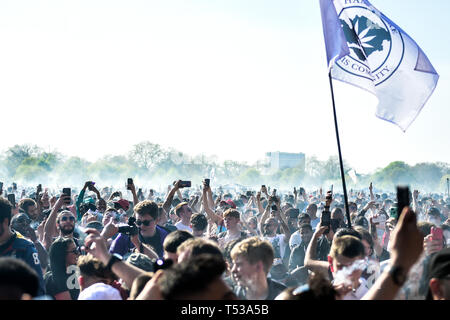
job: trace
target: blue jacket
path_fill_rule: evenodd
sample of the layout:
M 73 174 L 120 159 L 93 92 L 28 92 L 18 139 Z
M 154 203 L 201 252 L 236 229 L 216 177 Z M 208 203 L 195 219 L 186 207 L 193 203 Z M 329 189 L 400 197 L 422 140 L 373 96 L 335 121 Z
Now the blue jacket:
M 42 270 L 39 259 L 37 250 L 32 242 L 26 239 L 22 236 L 13 231 L 13 234 L 10 240 L 2 246 L 4 249 L 0 254 L 1 257 L 10 257 L 20 259 L 24 261 L 31 267 L 35 270 L 38 275 L 39 279 L 39 287 L 38 296 L 45 295 L 45 287 L 44 283 Z

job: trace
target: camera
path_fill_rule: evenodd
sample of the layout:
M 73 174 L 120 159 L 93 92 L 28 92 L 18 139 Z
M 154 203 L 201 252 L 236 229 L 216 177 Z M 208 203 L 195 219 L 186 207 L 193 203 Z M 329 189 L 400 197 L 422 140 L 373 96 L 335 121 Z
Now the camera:
M 206 178 L 204 179 L 205 185 L 205 186 L 209 187 L 210 185 L 210 179 Z
M 160 269 L 164 270 L 172 266 L 173 264 L 173 260 L 169 259 L 157 259 L 153 264 L 153 272 L 155 272 Z
M 129 217 L 127 224 L 129 225 L 121 226 L 118 229 L 119 234 L 120 233 L 125 234 L 129 236 L 133 236 L 138 234 L 138 227 L 135 222 L 136 222 L 136 219 L 133 217 Z

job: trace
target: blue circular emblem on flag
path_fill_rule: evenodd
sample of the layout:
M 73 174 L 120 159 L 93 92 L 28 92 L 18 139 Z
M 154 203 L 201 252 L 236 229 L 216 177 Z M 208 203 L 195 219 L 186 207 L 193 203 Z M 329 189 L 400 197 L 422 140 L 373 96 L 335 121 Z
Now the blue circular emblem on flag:
M 403 59 L 405 47 L 403 39 L 401 34 L 397 28 L 384 19 L 382 15 L 374 10 L 365 6 L 355 6 L 350 5 L 342 9 L 338 16 L 348 44 L 350 54 L 336 61 L 336 65 L 349 74 L 371 80 L 376 86 L 382 83 L 391 77 L 398 68 Z

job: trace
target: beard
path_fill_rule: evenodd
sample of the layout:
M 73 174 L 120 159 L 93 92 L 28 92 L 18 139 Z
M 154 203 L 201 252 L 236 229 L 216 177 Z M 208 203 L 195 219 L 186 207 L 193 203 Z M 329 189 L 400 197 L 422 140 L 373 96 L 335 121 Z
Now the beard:
M 61 227 L 60 225 L 60 230 L 63 235 L 66 236 L 72 234 L 74 230 L 74 226 L 69 226 Z

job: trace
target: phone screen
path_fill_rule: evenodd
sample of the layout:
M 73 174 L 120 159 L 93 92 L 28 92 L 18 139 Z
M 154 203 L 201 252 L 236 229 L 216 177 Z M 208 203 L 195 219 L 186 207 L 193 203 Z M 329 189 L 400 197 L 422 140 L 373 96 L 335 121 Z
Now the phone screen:
M 71 188 L 63 188 L 62 192 L 63 194 L 69 196 L 70 198 L 71 194 Z M 70 203 L 70 199 L 69 199 L 64 203 L 68 204 Z
M 181 187 L 191 187 L 191 181 L 182 181 L 181 183 Z
M 329 228 L 323 233 L 325 234 L 329 233 L 331 222 L 331 213 L 328 211 L 322 211 L 321 218 L 320 226 L 326 226 Z

